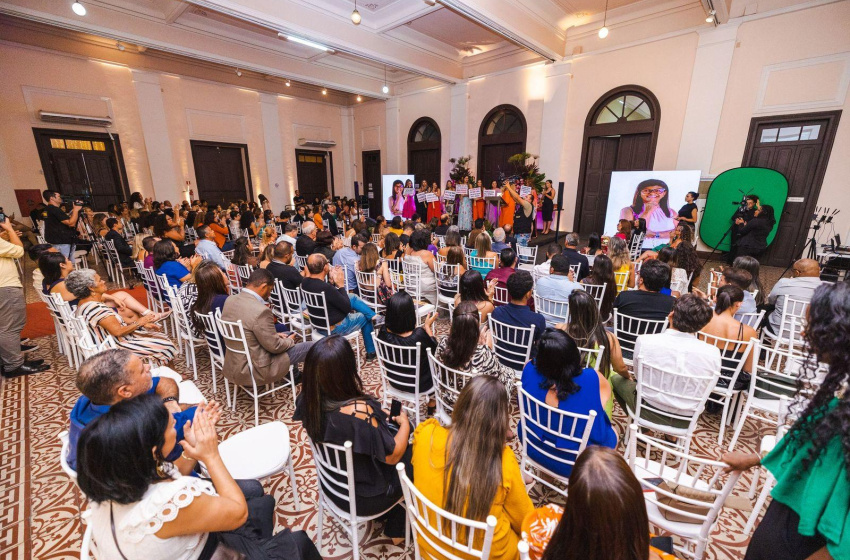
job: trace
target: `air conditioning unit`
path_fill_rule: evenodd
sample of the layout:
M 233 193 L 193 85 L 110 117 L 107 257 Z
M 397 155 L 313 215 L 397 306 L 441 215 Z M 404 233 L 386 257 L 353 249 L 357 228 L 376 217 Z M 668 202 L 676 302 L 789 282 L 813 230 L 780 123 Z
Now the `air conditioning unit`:
M 111 127 L 112 123 L 111 119 L 107 117 L 99 117 L 80 115 L 57 113 L 40 110 L 39 113 L 40 119 L 45 122 L 105 128 Z
M 310 140 L 303 138 L 298 138 L 298 146 L 321 148 L 332 148 L 336 146 L 336 142 L 332 140 Z

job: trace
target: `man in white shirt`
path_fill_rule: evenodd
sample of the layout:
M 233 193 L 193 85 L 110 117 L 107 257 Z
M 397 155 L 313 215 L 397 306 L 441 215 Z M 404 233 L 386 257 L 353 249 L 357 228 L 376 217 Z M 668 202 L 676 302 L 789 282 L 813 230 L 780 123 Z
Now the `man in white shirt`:
M 202 226 L 196 229 L 199 240 L 196 245 L 195 253 L 200 256 L 205 260 L 210 260 L 216 263 L 222 270 L 227 271 L 229 263 L 229 261 L 223 254 L 216 243 L 215 236 L 215 232 L 208 226 Z
M 569 297 L 573 290 L 583 288 L 574 279 L 571 274 L 569 261 L 566 256 L 559 254 L 551 258 L 550 274 L 540 278 L 537 282 L 535 289 L 535 293 L 540 297 L 559 302 L 564 302 L 564 306 L 557 305 L 558 309 L 550 309 L 550 311 L 558 313 L 562 307 L 565 308 L 568 301 Z M 550 322 L 555 322 L 559 323 L 564 321 L 564 317 L 555 317 L 546 313 L 542 313 L 542 310 L 537 310 Z
M 692 294 L 686 294 L 676 300 L 668 319 L 672 326 L 662 333 L 639 336 L 636 340 L 634 355 L 634 371 L 642 362 L 666 370 L 691 374 L 702 377 L 719 373 L 721 369 L 721 355 L 718 348 L 698 339 L 695 334 L 707 325 L 714 313 L 707 302 Z M 693 413 L 693 401 L 683 399 L 674 393 L 654 393 L 650 398 L 654 407 L 673 414 L 688 415 Z M 636 402 L 636 381 L 620 375 L 613 375 L 610 380 L 617 400 L 623 409 L 634 413 Z M 673 419 L 653 412 L 642 406 L 641 417 L 649 422 L 681 428 L 687 427 L 688 421 Z
M 355 270 L 363 248 L 366 243 L 368 243 L 368 239 L 363 235 L 356 235 L 351 238 L 350 247 L 344 247 L 336 252 L 333 257 L 332 265 L 343 267 L 346 272 L 346 281 L 348 291 L 358 293 L 358 285 Z
M 283 225 L 282 231 L 283 233 L 276 240 L 275 244 L 285 241 L 289 243 L 294 247 L 298 233 L 298 225 L 295 223 L 288 222 Z
M 561 253 L 561 248 L 555 243 L 550 243 L 546 249 L 546 261 L 540 264 L 534 266 L 534 275 L 538 278 L 549 275 L 551 266 L 551 261 L 554 256 Z
M 810 259 L 800 259 L 794 263 L 792 268 L 793 276 L 789 278 L 782 278 L 774 286 L 770 293 L 768 300 L 769 304 L 775 306 L 773 311 L 768 316 L 768 323 L 765 327 L 774 334 L 779 334 L 786 294 L 793 299 L 809 302 L 816 288 L 823 283 L 819 278 L 820 268 L 817 261 Z

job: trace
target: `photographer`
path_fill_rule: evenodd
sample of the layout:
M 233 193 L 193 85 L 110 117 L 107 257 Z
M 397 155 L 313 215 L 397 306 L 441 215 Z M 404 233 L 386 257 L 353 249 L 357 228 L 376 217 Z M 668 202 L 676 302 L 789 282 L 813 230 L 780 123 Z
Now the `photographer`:
M 742 234 L 741 229 L 756 216 L 756 212 L 760 207 L 758 195 L 746 195 L 739 207 L 730 219 L 732 223 L 730 231 L 730 251 L 726 258 L 730 265 L 738 254 L 738 241 Z
M 0 358 L 2 362 L 4 377 L 11 378 L 43 371 L 50 368 L 42 360 L 25 361 L 21 349 L 21 333 L 26 323 L 26 304 L 22 286 L 14 260 L 24 256 L 23 244 L 6 216 L 0 213 L 0 227 L 8 236 L 9 242 L 0 236 Z
M 62 197 L 58 192 L 46 189 L 43 193 L 43 197 L 47 204 L 45 224 L 45 240 L 72 261 L 76 242 L 76 226 L 83 203 L 81 200 L 75 200 L 70 216 L 61 209 Z

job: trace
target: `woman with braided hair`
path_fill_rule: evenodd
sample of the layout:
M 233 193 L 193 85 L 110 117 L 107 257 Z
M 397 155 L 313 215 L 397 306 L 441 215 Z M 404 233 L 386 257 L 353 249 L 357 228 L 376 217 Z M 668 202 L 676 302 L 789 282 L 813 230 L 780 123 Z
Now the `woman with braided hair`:
M 850 286 L 846 282 L 833 285 L 823 285 L 815 291 L 808 310 L 808 320 L 804 335 L 810 351 L 802 366 L 792 412 L 799 413 L 798 419 L 772 451 L 762 460 L 758 455 L 736 451 L 723 456 L 729 470 L 743 470 L 761 464 L 776 478 L 776 485 L 772 492 L 773 500 L 751 540 L 745 560 L 778 559 L 777 551 L 782 551 L 781 558 L 789 560 L 821 560 L 850 558 L 850 426 L 850 295 Z M 827 364 L 828 370 L 814 396 L 806 403 L 806 389 L 815 378 L 818 363 Z

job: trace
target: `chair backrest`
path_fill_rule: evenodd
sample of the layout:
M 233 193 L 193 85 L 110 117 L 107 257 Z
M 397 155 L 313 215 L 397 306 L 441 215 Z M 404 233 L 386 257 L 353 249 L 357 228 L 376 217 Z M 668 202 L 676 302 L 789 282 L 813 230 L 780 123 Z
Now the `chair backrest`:
M 645 236 L 642 232 L 641 234 L 636 235 L 632 238 L 630 246 L 630 251 L 631 259 L 634 261 L 640 256 L 641 250 Z
M 548 325 L 552 325 L 569 322 L 569 309 L 567 301 L 554 300 L 539 296 L 535 290 L 533 295 L 536 312 L 543 314 L 546 319 Z
M 582 288 L 596 300 L 598 308 L 601 310 L 601 308 L 607 287 L 607 282 L 601 285 L 589 284 L 582 284 Z
M 300 288 L 288 289 L 281 284 L 280 285 L 281 292 L 283 296 L 283 301 L 285 306 L 286 312 L 289 316 L 301 315 L 301 312 L 303 304 L 302 290 Z
M 655 439 L 639 433 L 636 426 L 632 425 L 627 452 L 628 465 L 644 487 L 655 491 L 644 493 L 645 499 L 661 512 L 670 512 L 693 521 L 690 522 L 701 526 L 698 536 L 702 539 L 707 539 L 724 503 L 737 482 L 741 472 L 724 473 L 725 463 L 708 459 L 695 457 L 670 447 Z M 668 489 L 672 485 L 711 494 L 714 499 L 710 503 L 683 496 L 683 492 L 675 493 L 659 488 L 648 480 L 660 478 L 667 483 Z M 695 512 L 694 505 L 704 506 L 708 511 Z M 643 449 L 642 456 L 638 455 L 638 445 Z
M 381 240 L 381 238 L 382 238 L 380 234 L 373 234 L 372 233 L 371 238 L 372 243 L 378 244 Z
M 240 283 L 240 287 L 244 286 L 247 282 L 250 276 L 254 269 L 251 265 L 237 265 L 237 272 L 239 279 Z
M 186 312 L 186 306 L 180 290 L 170 285 L 166 285 L 166 293 L 169 299 L 173 304 L 171 307 L 176 320 L 177 327 L 180 331 L 180 335 L 188 339 L 195 338 L 194 328 L 190 321 Z
M 445 235 L 436 235 L 435 233 L 434 237 L 437 243 L 437 248 L 441 248 L 445 247 Z
M 468 268 L 477 270 L 482 273 L 482 277 L 486 275 L 482 270 L 491 270 L 495 268 L 497 263 L 496 257 L 492 257 L 486 258 L 467 255 Z
M 810 302 L 793 298 L 785 294 L 781 318 L 780 327 L 776 337 L 780 344 L 787 344 L 793 349 L 802 351 L 806 344 L 802 334 L 805 326 L 806 315 Z
M 300 272 L 300 270 L 304 270 L 307 266 L 307 261 L 308 257 L 307 256 L 303 256 L 295 255 L 295 266 Z
M 526 328 L 514 326 L 498 321 L 491 314 L 488 318 L 488 322 L 493 338 L 494 351 L 500 363 L 520 373 L 529 361 L 534 340 L 535 325 Z
M 701 331 L 697 333 L 697 337 L 705 342 L 718 348 L 722 356 L 721 367 L 721 376 L 729 381 L 726 392 L 730 393 L 733 390 L 734 384 L 752 352 L 753 346 L 757 341 L 755 338 L 744 341 L 729 339 L 708 334 Z M 717 387 L 718 391 L 723 392 L 721 387 Z
M 378 291 L 380 283 L 376 272 L 363 272 L 355 267 L 355 276 L 357 281 L 357 285 L 359 289 L 359 297 L 372 309 L 377 311 L 385 307 L 383 304 L 379 303 L 379 298 Z M 346 273 L 346 283 L 348 276 Z
M 67 458 L 69 447 L 69 433 L 66 429 L 58 435 L 61 445 L 59 457 L 60 465 L 63 471 L 75 484 L 77 481 L 77 472 L 71 468 L 67 460 Z
M 204 335 L 210 352 L 211 358 L 219 365 L 223 364 L 225 354 L 225 350 L 215 317 L 212 312 L 203 314 L 198 312 L 196 315 L 203 324 L 204 328 Z
M 83 361 L 108 349 L 112 349 L 117 348 L 117 344 L 115 340 L 111 335 L 107 335 L 102 341 L 98 342 L 95 341 L 90 332 L 86 338 L 78 339 L 76 342 L 81 352 Z
M 807 358 L 801 356 L 790 348 L 774 347 L 757 342 L 753 346 L 753 355 L 761 359 L 754 360 L 748 399 L 751 406 L 763 411 L 767 410 L 773 414 L 777 413 L 774 406 L 760 406 L 760 401 L 776 401 L 784 397 L 793 397 L 797 391 L 797 379 L 803 379 L 803 390 L 813 395 L 822 383 L 824 370 L 820 364 L 808 364 L 808 369 L 814 371 L 814 377 L 810 379 L 803 376 L 803 367 Z
M 615 280 L 618 291 L 623 291 L 627 289 L 628 285 L 629 271 L 614 271 Z
M 516 383 L 520 416 L 520 429 L 522 445 L 522 465 L 529 461 L 536 464 L 529 456 L 529 450 L 570 468 L 574 465 L 578 457 L 587 446 L 597 414 L 592 410 L 584 415 L 558 409 L 536 399 L 523 388 L 522 383 Z M 557 446 L 555 442 L 560 439 L 568 441 L 569 447 Z
M 740 322 L 753 328 L 758 329 L 763 319 L 765 312 L 764 310 L 752 313 L 742 313 L 740 316 Z
M 243 354 L 247 361 L 249 372 L 253 379 L 253 365 L 242 321 L 238 320 L 234 322 L 223 320 L 218 309 L 215 314 L 216 325 L 219 333 L 224 341 L 226 352 L 232 352 L 236 354 Z
M 458 292 L 459 286 L 459 265 L 451 264 L 451 265 L 441 261 L 437 266 L 435 275 L 439 293 L 444 296 L 451 297 Z
M 497 306 L 506 305 L 510 303 L 510 297 L 507 288 L 502 286 L 494 286 L 493 301 L 494 305 Z
M 357 517 L 355 496 L 352 442 L 346 441 L 342 446 L 326 442 L 322 443 L 313 442 L 308 436 L 308 440 L 316 467 L 319 491 L 319 499 L 323 501 L 325 506 L 354 521 Z M 336 505 L 338 501 L 346 503 L 348 512 Z
M 421 291 L 422 279 L 428 275 L 433 274 L 425 263 L 404 259 L 401 264 L 403 273 L 401 279 L 401 286 L 413 299 L 418 301 L 422 299 Z
M 444 558 L 450 560 L 472 559 L 489 560 L 497 519 L 490 514 L 484 522 L 469 520 L 451 513 L 441 508 L 426 498 L 406 475 L 403 464 L 398 463 L 397 468 L 403 491 L 405 508 L 412 528 L 415 542 L 415 558 L 423 558 L 422 545 L 425 544 L 437 554 L 426 553 L 426 558 Z
M 421 343 L 417 341 L 416 346 L 397 346 L 379 339 L 374 331 L 372 335 L 374 341 L 378 360 L 382 375 L 383 381 L 391 380 L 393 385 L 401 392 L 413 395 L 419 393 L 420 363 L 420 357 L 422 352 Z M 388 391 L 388 385 L 384 382 L 384 390 Z
M 580 267 L 582 266 L 579 264 L 573 264 L 569 265 L 570 272 L 571 272 L 573 276 L 573 280 L 577 282 L 579 279 Z
M 594 348 L 578 347 L 579 352 L 583 363 L 583 368 L 592 368 L 600 371 L 600 363 L 601 357 L 605 350 L 605 345 Z
M 286 322 L 287 310 L 285 302 L 284 289 L 283 285 L 280 279 L 274 278 L 274 285 L 269 296 L 269 302 L 271 310 L 277 319 L 282 322 Z
M 226 271 L 230 285 L 230 289 L 231 295 L 238 294 L 241 290 L 242 286 L 242 282 L 236 265 L 228 261 Z
M 469 372 L 465 372 L 448 367 L 435 357 L 429 347 L 427 351 L 433 380 L 436 388 L 435 398 L 438 420 L 445 425 L 450 425 L 453 407 L 463 387 L 474 375 Z
M 693 426 L 701 413 L 710 394 L 716 387 L 720 372 L 699 375 L 693 371 L 676 371 L 652 365 L 651 358 L 639 360 L 636 367 L 637 393 L 635 417 L 641 424 L 641 410 L 646 408 L 664 419 L 668 425 L 681 421 L 687 421 Z M 670 401 L 670 395 L 675 395 L 675 402 Z
M 141 269 L 143 282 L 151 297 L 151 298 L 161 302 L 165 302 L 165 298 L 163 296 L 163 292 L 160 288 L 159 283 L 156 278 L 155 272 L 153 268 L 147 268 L 143 266 Z
M 656 334 L 664 331 L 667 327 L 667 318 L 660 320 L 642 319 L 629 316 L 618 312 L 618 310 L 614 308 L 614 333 L 618 340 L 625 357 L 629 358 L 633 353 L 637 336 L 645 334 Z
M 170 286 L 166 274 L 156 275 L 155 273 L 154 277 L 156 282 L 159 289 L 160 294 L 166 301 L 170 302 L 170 306 L 174 308 L 174 300 L 171 300 L 168 296 L 168 289 Z
M 464 243 L 462 247 L 464 252 L 467 259 L 472 256 L 476 253 L 476 249 L 473 247 L 467 247 Z
M 532 265 L 532 266 L 536 263 L 536 259 L 538 247 L 536 246 L 531 247 L 518 245 L 517 248 L 517 257 L 518 265 Z
M 104 244 L 106 248 L 108 257 L 112 264 L 116 266 L 121 270 L 123 270 L 121 263 L 120 256 L 115 248 L 114 241 L 104 239 Z
M 314 328 L 319 329 L 326 334 L 329 334 L 331 323 L 330 325 L 329 316 L 327 309 L 326 300 L 324 292 L 312 292 L 301 289 L 301 293 L 306 311 Z

